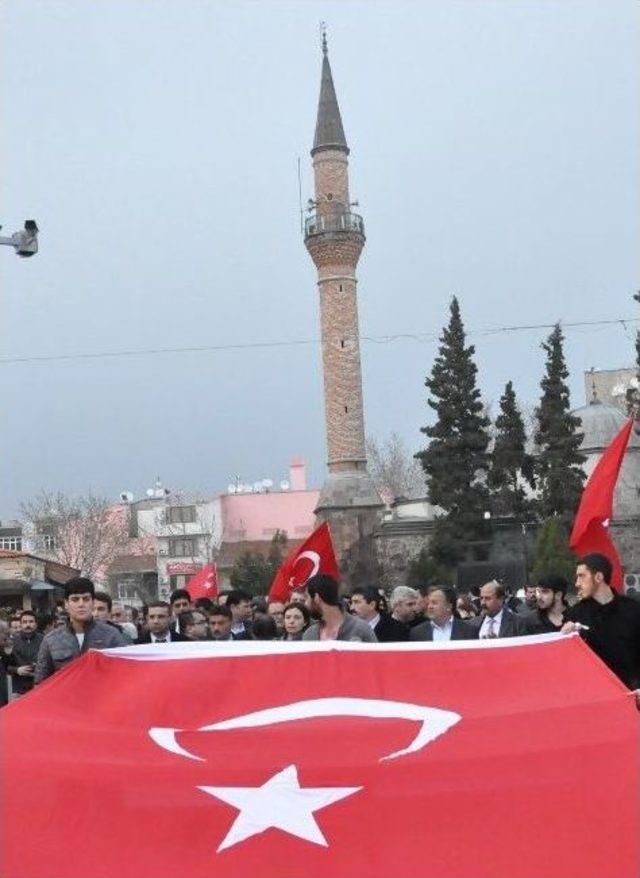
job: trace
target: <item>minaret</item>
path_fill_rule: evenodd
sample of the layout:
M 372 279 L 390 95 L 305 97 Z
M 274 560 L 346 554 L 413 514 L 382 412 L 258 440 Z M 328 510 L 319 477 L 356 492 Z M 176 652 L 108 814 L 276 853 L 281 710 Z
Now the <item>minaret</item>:
M 364 225 L 361 216 L 353 212 L 349 194 L 348 167 L 348 150 L 329 63 L 326 36 L 323 32 L 321 86 L 312 156 L 315 182 L 315 198 L 305 225 L 305 243 L 317 269 L 320 307 L 328 468 L 328 476 L 322 489 L 316 513 L 321 520 L 329 520 L 345 583 L 352 586 L 362 581 L 374 582 L 377 568 L 372 535 L 379 522 L 382 503 L 367 472 L 357 301 L 356 267 L 365 242 Z

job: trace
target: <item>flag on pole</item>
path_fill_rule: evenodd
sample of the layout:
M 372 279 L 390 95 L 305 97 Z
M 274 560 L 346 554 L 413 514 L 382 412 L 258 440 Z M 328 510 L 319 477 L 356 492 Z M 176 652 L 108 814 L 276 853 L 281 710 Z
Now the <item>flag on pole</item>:
M 10 878 L 359 878 L 638 878 L 640 835 L 638 831 L 638 716 L 632 696 L 579 637 L 553 634 L 536 637 L 438 643 L 387 644 L 278 642 L 192 642 L 88 652 L 0 712 L 0 875 Z
M 218 582 L 217 567 L 214 561 L 204 567 L 190 579 L 186 586 L 188 592 L 192 601 L 205 597 L 214 600 L 218 597 Z
M 339 572 L 328 524 L 325 522 L 314 531 L 303 544 L 289 554 L 278 570 L 270 587 L 269 596 L 270 601 L 281 601 L 287 603 L 294 588 L 304 587 L 307 581 L 316 574 L 327 574 L 337 579 Z
M 618 590 L 622 590 L 623 576 L 619 556 L 609 533 L 608 526 L 613 514 L 613 497 L 619 473 L 629 439 L 634 420 L 630 418 L 605 450 L 588 480 L 584 489 L 570 538 L 570 547 L 579 557 L 594 552 L 603 554 L 611 561 L 613 568 L 611 585 Z

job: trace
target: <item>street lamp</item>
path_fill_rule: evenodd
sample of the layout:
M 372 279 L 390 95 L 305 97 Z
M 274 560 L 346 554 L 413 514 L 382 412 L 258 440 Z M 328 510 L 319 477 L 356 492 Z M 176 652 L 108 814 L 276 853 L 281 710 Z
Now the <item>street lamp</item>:
M 0 236 L 0 245 L 6 245 L 14 247 L 16 254 L 22 257 L 29 257 L 38 252 L 38 245 L 37 236 L 39 231 L 35 220 L 26 220 L 24 224 L 24 230 L 19 231 L 14 233 L 10 236 Z

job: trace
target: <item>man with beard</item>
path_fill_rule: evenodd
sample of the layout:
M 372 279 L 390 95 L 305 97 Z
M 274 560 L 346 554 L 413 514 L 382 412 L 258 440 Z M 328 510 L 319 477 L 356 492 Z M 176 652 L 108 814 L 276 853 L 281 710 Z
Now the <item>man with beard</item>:
M 36 660 L 44 635 L 38 631 L 35 613 L 30 610 L 26 610 L 21 613 L 20 618 L 21 627 L 19 632 L 13 636 L 13 648 L 11 653 L 6 655 L 5 662 L 7 673 L 11 675 L 12 685 L 12 692 L 14 696 L 22 695 L 31 690 L 34 684 L 34 673 Z
M 559 632 L 564 622 L 564 615 L 566 608 L 565 598 L 568 588 L 568 582 L 564 577 L 551 573 L 540 578 L 536 590 L 537 609 L 524 617 L 526 633 L 532 634 Z
M 330 640 L 353 641 L 375 643 L 377 639 L 370 625 L 361 619 L 344 612 L 339 595 L 339 583 L 329 575 L 320 574 L 310 578 L 306 585 L 307 593 L 307 607 L 314 621 L 304 633 L 302 640 Z

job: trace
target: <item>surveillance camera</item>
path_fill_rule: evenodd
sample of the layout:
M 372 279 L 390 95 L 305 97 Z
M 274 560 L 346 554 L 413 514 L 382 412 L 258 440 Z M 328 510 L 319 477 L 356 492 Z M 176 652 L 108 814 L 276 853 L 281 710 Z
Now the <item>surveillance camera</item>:
M 35 220 L 26 220 L 24 226 L 25 230 L 31 233 L 37 233 L 39 230 L 37 224 Z

